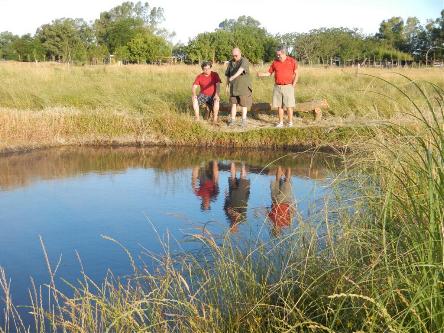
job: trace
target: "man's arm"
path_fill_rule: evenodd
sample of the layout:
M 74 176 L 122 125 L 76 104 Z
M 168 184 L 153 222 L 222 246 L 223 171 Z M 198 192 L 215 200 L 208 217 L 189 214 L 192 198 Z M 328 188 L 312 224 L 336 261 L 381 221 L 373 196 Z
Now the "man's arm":
M 298 80 L 298 69 L 296 68 L 294 72 L 293 80 L 292 85 L 295 86 Z
M 293 87 L 295 86 L 298 80 L 298 65 L 295 59 L 295 63 L 294 66 L 295 64 L 293 79 L 292 83 Z
M 274 71 L 274 66 L 273 68 L 274 62 L 269 68 L 267 72 L 259 72 L 257 73 L 257 77 L 267 77 L 271 76 Z
M 197 98 L 197 89 L 198 85 L 194 84 L 193 83 L 192 90 L 192 95 L 193 99 L 196 98 Z
M 220 100 L 220 83 L 218 83 L 220 82 L 216 83 L 216 92 L 214 96 L 215 101 L 216 100 Z
M 243 67 L 240 67 L 236 73 L 228 79 L 230 82 L 234 80 L 242 74 L 245 70 Z
M 257 77 L 267 77 L 271 76 L 271 73 L 269 72 L 258 72 L 257 75 Z

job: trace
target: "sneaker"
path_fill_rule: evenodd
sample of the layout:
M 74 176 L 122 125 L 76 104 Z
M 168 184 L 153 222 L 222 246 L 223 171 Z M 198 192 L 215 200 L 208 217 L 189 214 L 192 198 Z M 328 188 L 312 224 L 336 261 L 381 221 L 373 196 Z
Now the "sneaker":
M 235 124 L 235 120 L 234 120 L 230 118 L 228 121 L 228 125 L 229 127 L 233 127 Z
M 242 119 L 241 126 L 245 128 L 246 126 L 247 128 L 247 119 Z
M 287 126 L 288 127 L 293 127 L 293 122 L 289 122 Z
M 274 127 L 279 128 L 283 128 L 284 126 L 282 122 L 280 122 Z

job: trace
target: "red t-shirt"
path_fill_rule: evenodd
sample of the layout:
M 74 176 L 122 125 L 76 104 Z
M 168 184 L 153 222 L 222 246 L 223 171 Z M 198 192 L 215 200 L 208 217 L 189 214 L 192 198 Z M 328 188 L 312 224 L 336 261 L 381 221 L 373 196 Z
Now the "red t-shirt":
M 291 208 L 289 204 L 283 203 L 275 203 L 274 205 L 273 203 L 271 210 L 268 215 L 275 227 L 285 227 L 290 225 L 291 224 L 292 216 Z
M 268 71 L 270 74 L 275 73 L 275 83 L 279 85 L 292 84 L 293 79 L 295 70 L 298 68 L 298 62 L 293 58 L 288 55 L 283 63 L 279 60 L 274 60 L 270 67 Z
M 202 184 L 200 185 L 199 189 L 195 190 L 195 194 L 200 197 L 204 199 L 209 200 L 217 194 L 217 185 L 211 180 L 207 180 Z
M 211 71 L 210 75 L 207 76 L 202 73 L 197 76 L 193 84 L 194 85 L 199 85 L 200 87 L 200 93 L 205 95 L 208 96 L 212 96 L 215 94 L 216 90 L 216 85 L 217 83 L 221 83 L 221 80 L 218 74 L 218 73 Z

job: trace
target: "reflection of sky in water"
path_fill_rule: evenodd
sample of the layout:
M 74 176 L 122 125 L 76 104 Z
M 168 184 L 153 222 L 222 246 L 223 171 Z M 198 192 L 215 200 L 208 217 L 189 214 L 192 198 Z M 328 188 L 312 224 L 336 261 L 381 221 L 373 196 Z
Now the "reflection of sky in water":
M 131 273 L 129 261 L 117 245 L 100 237 L 106 235 L 116 239 L 136 255 L 141 252 L 141 246 L 155 253 L 162 253 L 159 238 L 166 240 L 169 231 L 171 250 L 176 251 L 180 249 L 174 239 L 181 240 L 187 234 L 200 233 L 203 226 L 215 235 L 229 231 L 229 223 L 224 210 L 225 195 L 228 190 L 229 169 L 219 170 L 219 193 L 208 211 L 201 211 L 201 200 L 192 190 L 191 181 L 192 167 L 166 171 L 156 169 L 136 167 L 117 172 L 86 173 L 59 179 L 41 180 L 28 183 L 24 186 L 0 191 L 0 263 L 11 277 L 15 301 L 20 304 L 27 303 L 26 289 L 30 286 L 29 279 L 31 275 L 40 283 L 48 281 L 46 267 L 37 235 L 43 236 L 52 264 L 62 252 L 62 262 L 58 275 L 73 281 L 79 277 L 80 268 L 74 250 L 79 252 L 87 274 L 95 280 L 101 280 L 109 267 L 117 276 Z M 248 237 L 260 233 L 260 238 L 270 238 L 270 224 L 264 222 L 271 205 L 270 184 L 275 176 L 255 173 L 247 173 L 251 183 L 246 222 L 239 225 L 238 235 Z M 292 186 L 299 213 L 307 217 L 314 201 L 321 199 L 325 191 L 325 182 L 292 175 Z M 180 247 L 185 250 L 196 248 L 199 243 L 181 242 Z

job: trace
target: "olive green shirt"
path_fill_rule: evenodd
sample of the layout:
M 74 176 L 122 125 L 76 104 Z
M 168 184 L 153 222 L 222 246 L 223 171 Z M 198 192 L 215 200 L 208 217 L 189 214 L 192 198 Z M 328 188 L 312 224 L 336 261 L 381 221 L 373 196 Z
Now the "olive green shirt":
M 252 85 L 250 76 L 249 65 L 249 61 L 243 56 L 239 61 L 235 62 L 234 60 L 230 60 L 227 68 L 225 74 L 228 78 L 236 74 L 240 67 L 244 69 L 243 73 L 230 83 L 230 96 L 246 96 L 251 95 L 252 89 Z

